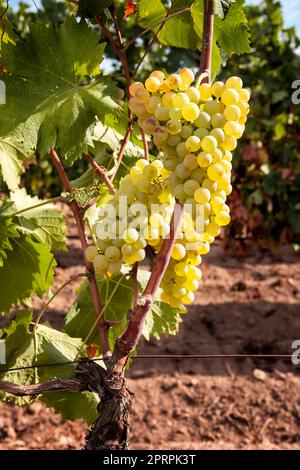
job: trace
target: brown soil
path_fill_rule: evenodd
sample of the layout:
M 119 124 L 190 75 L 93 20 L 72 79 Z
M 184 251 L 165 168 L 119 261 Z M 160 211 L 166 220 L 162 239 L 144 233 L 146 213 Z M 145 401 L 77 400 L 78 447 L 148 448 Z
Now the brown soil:
M 290 360 L 216 359 L 190 360 L 155 360 L 135 359 L 129 374 L 129 386 L 135 397 L 132 418 L 131 449 L 300 449 L 300 368 L 291 364 Z M 290 354 L 292 341 L 300 338 L 300 256 L 287 249 L 275 257 L 268 254 L 258 253 L 241 261 L 225 256 L 220 247 L 215 246 L 203 265 L 204 279 L 195 304 L 190 309 L 181 326 L 179 337 L 164 337 L 162 341 L 143 341 L 139 348 L 139 353 L 198 354 Z M 66 421 L 38 401 L 24 408 L 2 403 L 0 410 L 0 449 L 80 449 L 84 442 L 86 426 L 82 421 Z M 82 271 L 79 244 L 77 238 L 70 238 L 69 253 L 58 254 L 59 267 L 56 281 L 57 287 L 69 277 Z M 55 299 L 45 318 L 58 328 L 62 326 L 64 314 L 74 298 L 76 283 L 72 286 L 68 286 L 60 297 Z M 35 309 L 41 305 L 41 301 L 35 300 Z

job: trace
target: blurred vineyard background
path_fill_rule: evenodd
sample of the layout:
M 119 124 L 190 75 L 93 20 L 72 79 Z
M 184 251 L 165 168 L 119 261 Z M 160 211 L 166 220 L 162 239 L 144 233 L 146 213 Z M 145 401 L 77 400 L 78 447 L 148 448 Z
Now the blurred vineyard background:
M 283 21 L 281 3 L 273 0 L 265 0 L 254 6 L 247 6 L 246 14 L 249 22 L 251 37 L 252 53 L 230 57 L 217 79 L 222 79 L 234 74 L 239 75 L 247 86 L 252 89 L 251 111 L 245 134 L 234 155 L 233 192 L 231 196 L 232 223 L 226 230 L 223 236 L 224 247 L 233 253 L 242 255 L 253 244 L 274 251 L 282 244 L 293 244 L 296 250 L 300 245 L 300 104 L 293 104 L 291 98 L 293 92 L 292 83 L 300 78 L 300 41 L 294 28 L 286 28 Z M 161 47 L 157 41 L 153 41 L 153 36 L 150 32 L 141 37 L 128 51 L 131 71 L 143 56 L 145 52 L 149 50 L 139 78 L 143 79 L 149 70 L 164 69 L 169 73 L 182 65 L 196 68 L 199 60 L 198 52 L 176 47 Z M 25 38 L 29 19 L 59 22 L 63 20 L 66 9 L 73 6 L 68 2 L 50 0 L 42 0 L 38 9 L 33 9 L 32 4 L 20 3 L 18 10 L 9 9 L 8 16 L 18 33 Z M 61 193 L 60 183 L 49 159 L 40 161 L 36 158 L 38 165 L 30 164 L 23 177 L 22 184 L 26 186 L 28 192 L 41 197 Z M 113 73 L 121 68 L 111 47 L 107 44 L 105 65 L 103 73 Z M 134 21 L 130 18 L 123 22 L 125 37 L 140 32 L 140 26 L 132 26 Z M 85 163 L 80 161 L 70 169 L 70 177 L 74 178 L 85 169 Z M 118 16 L 124 18 L 124 1 L 116 1 Z M 178 7 L 186 6 L 189 2 L 178 0 Z M 0 191 L 7 192 L 5 185 L 0 182 Z M 0 0 L 1 7 L 5 8 L 5 2 Z

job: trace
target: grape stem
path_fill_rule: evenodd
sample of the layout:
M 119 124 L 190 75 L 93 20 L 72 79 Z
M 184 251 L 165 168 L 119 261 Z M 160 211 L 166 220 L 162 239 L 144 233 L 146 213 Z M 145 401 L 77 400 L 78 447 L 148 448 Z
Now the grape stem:
M 79 207 L 76 201 L 72 200 L 70 203 L 70 207 L 73 213 L 77 226 L 82 249 L 86 268 L 88 275 L 88 280 L 98 322 L 97 321 L 103 354 L 106 359 L 110 356 L 110 349 L 108 335 L 108 326 L 105 321 L 103 315 L 101 301 L 93 265 L 93 264 L 88 261 L 85 254 L 88 246 L 88 240 L 85 231 L 85 227 L 82 215 Z M 71 184 L 59 157 L 57 153 L 54 149 L 50 149 L 49 153 L 55 166 L 64 187 L 67 192 L 71 192 L 72 188 Z
M 108 29 L 100 16 L 97 17 L 96 20 L 101 30 L 113 47 L 121 63 L 126 83 L 126 90 L 127 100 L 130 96 L 129 89 L 131 82 L 131 77 L 128 63 L 126 53 L 124 49 L 124 45 L 117 18 L 114 11 L 114 4 L 113 8 L 110 12 L 114 23 L 118 39 L 118 43 L 115 39 L 112 33 Z M 128 116 L 127 127 L 123 141 L 122 141 L 117 160 L 114 174 L 111 179 L 112 182 L 116 175 L 123 158 L 126 148 L 132 132 L 132 116 L 131 111 L 128 107 Z M 144 134 L 144 130 L 140 128 L 141 133 L 143 142 L 145 157 L 147 160 L 148 156 L 148 144 Z
M 94 160 L 90 154 L 86 154 L 85 157 L 90 165 L 93 169 L 95 173 L 99 178 L 107 187 L 111 194 L 114 194 L 116 191 L 111 182 L 107 174 L 106 169 L 98 165 L 96 161 Z
M 213 42 L 214 20 L 214 0 L 203 0 L 203 12 L 204 10 L 203 19 L 203 33 L 202 42 L 201 57 L 200 66 L 197 74 L 196 75 L 196 80 L 203 73 L 201 83 L 210 83 L 211 75 L 212 51 Z
M 117 341 L 111 358 L 109 364 L 112 369 L 118 373 L 122 373 L 133 350 L 135 349 L 142 334 L 143 326 L 147 315 L 151 309 L 156 297 L 160 285 L 170 260 L 172 252 L 177 236 L 182 219 L 184 208 L 178 203 L 176 203 L 173 214 L 170 230 L 170 237 L 164 240 L 161 250 L 156 257 L 154 266 L 148 282 L 143 292 L 139 297 L 133 312 L 126 328 Z

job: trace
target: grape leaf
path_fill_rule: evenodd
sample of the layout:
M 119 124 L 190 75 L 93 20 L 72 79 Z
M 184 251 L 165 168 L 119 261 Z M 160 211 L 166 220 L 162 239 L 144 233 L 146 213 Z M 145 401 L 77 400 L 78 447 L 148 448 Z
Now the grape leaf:
M 7 218 L 0 215 L 0 267 L 4 265 L 4 260 L 7 259 L 7 251 L 13 249 L 12 242 L 11 244 L 12 239 L 20 237 L 16 226 L 12 219 Z
M 24 234 L 34 234 L 51 250 L 66 250 L 65 238 L 67 229 L 66 224 L 66 216 L 59 210 L 57 210 L 53 204 L 49 204 L 27 210 L 15 218 L 19 228 Z M 27 194 L 25 188 L 23 188 L 11 193 L 10 197 L 14 204 L 16 211 L 20 211 L 38 204 L 42 202 L 38 197 L 32 197 Z
M 71 378 L 75 377 L 76 364 L 23 369 L 17 371 L 1 372 L 5 369 L 24 367 L 39 364 L 61 363 L 75 360 L 83 343 L 79 338 L 73 338 L 64 333 L 51 328 L 45 325 L 38 325 L 35 333 L 30 330 L 30 325 L 32 321 L 32 311 L 20 311 L 5 332 L 6 364 L 0 366 L 0 379 L 21 385 L 28 385 L 53 379 L 57 377 L 64 378 Z M 42 394 L 39 398 L 51 406 L 60 413 L 67 419 L 85 418 L 89 425 L 96 419 L 98 398 L 95 394 L 87 392 L 81 393 L 55 393 Z M 18 404 L 26 404 L 33 399 L 30 397 L 17 398 Z M 1 398 L 7 400 L 11 398 L 9 394 L 1 394 Z
M 138 3 L 138 10 L 137 19 L 140 26 L 144 28 L 150 27 L 157 22 L 163 19 L 166 15 L 167 10 L 166 9 L 161 1 L 162 0 L 140 0 Z
M 95 124 L 97 119 L 104 119 L 106 113 L 118 110 L 118 106 L 112 99 L 116 94 L 116 87 L 111 80 L 99 76 L 99 65 L 103 58 L 104 44 L 99 44 L 98 34 L 90 29 L 84 21 L 77 23 L 74 18 L 67 17 L 61 27 L 47 26 L 43 23 L 32 24 L 27 41 L 18 41 L 15 47 L 8 44 L 3 46 L 2 54 L 6 72 L 2 78 L 6 84 L 7 100 L 5 107 L 0 107 L 0 124 L 1 134 L 5 135 L 13 131 L 27 148 L 34 148 L 43 156 L 48 152 L 49 148 L 54 147 L 60 150 L 61 155 L 71 163 L 87 150 L 87 145 L 91 143 L 91 127 Z
M 193 27 L 191 20 L 190 13 L 182 13 L 182 14 L 168 20 L 164 25 L 162 29 L 158 34 L 158 38 L 160 42 L 164 45 L 183 48 L 190 49 L 195 49 L 199 48 L 201 43 Z
M 52 407 L 66 419 L 74 420 L 77 419 L 83 419 L 90 425 L 95 422 L 98 416 L 97 407 L 99 402 L 99 398 L 96 394 L 89 392 L 73 393 L 75 392 L 48 392 L 50 393 L 45 393 L 39 398 L 46 403 L 48 407 Z
M 216 40 L 228 57 L 234 53 L 239 54 L 252 52 L 249 43 L 250 37 L 249 28 L 247 24 L 247 19 L 243 9 L 245 0 L 236 0 L 234 4 L 231 5 L 226 16 L 223 20 L 219 17 L 215 17 L 215 36 Z
M 0 312 L 8 312 L 11 306 L 20 302 L 30 296 L 33 292 L 40 296 L 49 289 L 53 282 L 54 269 L 56 265 L 54 258 L 49 249 L 42 244 L 36 239 L 27 235 L 23 235 L 18 238 L 11 239 L 12 251 L 7 251 L 7 257 L 4 261 L 3 265 L 0 269 Z
M 24 169 L 23 164 L 24 160 L 28 158 L 32 155 L 32 151 L 26 150 L 22 144 L 9 136 L 4 138 L 0 138 L 0 165 L 4 182 L 8 185 L 9 190 L 13 191 L 17 189 L 20 182 L 20 176 Z
M 0 44 L 0 51 L 2 42 L 6 43 L 10 42 L 15 45 L 17 39 L 17 35 L 12 25 L 9 21 L 6 16 L 1 16 L 0 19 L 0 35 L 1 39 Z
M 132 305 L 133 294 L 132 291 L 131 280 L 125 278 L 121 275 L 115 275 L 109 279 L 105 279 L 99 276 L 97 279 L 98 286 L 103 306 L 105 320 L 109 321 L 118 322 L 112 325 L 109 331 L 109 337 L 111 346 L 113 347 L 118 336 L 124 328 L 126 324 L 126 316 Z M 91 296 L 89 286 L 85 280 L 79 290 L 77 299 L 67 314 L 65 326 L 65 330 L 69 335 L 85 339 L 88 334 L 95 323 L 96 317 L 94 307 Z M 100 345 L 99 334 L 97 328 L 94 328 L 93 334 L 89 338 L 87 342 Z

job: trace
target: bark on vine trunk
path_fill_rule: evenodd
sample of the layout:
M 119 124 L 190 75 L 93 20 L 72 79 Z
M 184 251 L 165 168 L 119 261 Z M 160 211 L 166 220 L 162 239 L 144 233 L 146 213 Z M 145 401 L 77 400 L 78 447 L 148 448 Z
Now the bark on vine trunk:
M 80 364 L 77 369 L 77 377 L 85 384 L 86 388 L 92 392 L 97 393 L 100 399 L 98 410 L 99 416 L 87 434 L 86 441 L 85 450 L 128 450 L 129 424 L 129 419 L 131 408 L 131 396 L 123 372 L 118 374 L 109 364 L 106 370 L 102 367 L 92 362 L 85 362 Z

